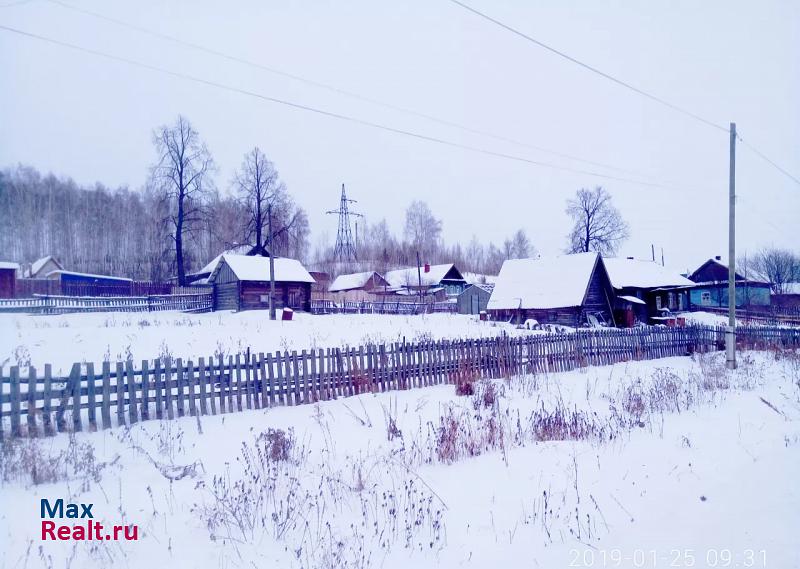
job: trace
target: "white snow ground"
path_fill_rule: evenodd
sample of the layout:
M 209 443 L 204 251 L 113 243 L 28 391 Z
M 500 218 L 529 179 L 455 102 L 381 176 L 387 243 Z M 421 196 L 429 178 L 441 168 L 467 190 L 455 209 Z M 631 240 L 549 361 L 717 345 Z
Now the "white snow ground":
M 71 473 L 69 480 L 35 486 L 7 449 L 3 467 L 0 519 L 0 567 L 109 567 L 174 566 L 208 568 L 265 567 L 548 567 L 799 567 L 796 533 L 800 518 L 800 358 L 753 352 L 741 355 L 739 371 L 727 373 L 720 353 L 696 359 L 676 358 L 585 369 L 567 373 L 494 382 L 498 397 L 483 397 L 487 383 L 479 383 L 477 397 L 457 397 L 451 385 L 342 399 L 309 406 L 251 411 L 205 418 L 146 422 L 135 427 L 75 435 L 76 445 L 91 444 L 97 461 L 112 463 L 100 469 L 96 482 L 87 472 Z M 39 499 L 44 497 L 94 503 L 95 516 L 112 523 L 138 523 L 143 535 L 138 542 L 43 543 L 39 539 Z M 253 449 L 255 437 L 269 428 L 291 430 L 296 442 L 288 461 L 258 458 Z M 41 453 L 38 464 L 68 448 L 69 437 L 59 436 L 26 446 L 29 457 Z M 167 478 L 192 463 L 197 474 L 170 482 Z M 264 452 L 283 447 L 263 444 Z M 68 460 L 55 471 L 70 470 Z
M 475 316 L 447 314 L 399 316 L 375 315 L 332 315 L 318 316 L 295 312 L 293 321 L 269 321 L 267 311 L 251 311 L 236 313 L 226 311 L 193 315 L 171 311 L 150 313 L 90 313 L 49 316 L 17 314 L 0 314 L 0 366 L 32 364 L 41 370 L 45 363 L 53 364 L 53 373 L 69 373 L 72 363 L 153 359 L 165 355 L 188 358 L 242 352 L 248 347 L 256 351 L 271 352 L 276 350 L 321 348 L 373 343 L 463 337 L 474 338 L 499 335 L 502 330 L 512 333 L 524 333 L 509 324 L 478 321 Z

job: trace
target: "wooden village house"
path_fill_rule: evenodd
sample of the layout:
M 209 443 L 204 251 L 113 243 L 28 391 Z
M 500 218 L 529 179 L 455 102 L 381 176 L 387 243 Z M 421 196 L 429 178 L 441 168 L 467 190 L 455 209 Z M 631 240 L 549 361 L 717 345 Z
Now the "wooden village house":
M 385 278 L 394 293 L 403 296 L 421 296 L 428 300 L 443 301 L 449 298 L 455 299 L 467 286 L 466 280 L 453 263 L 434 265 L 426 264 L 421 268 L 413 267 L 405 268 L 389 271 L 385 274 Z
M 534 319 L 543 324 L 556 324 L 575 327 L 587 324 L 604 323 L 613 324 L 614 291 L 601 256 L 593 252 L 547 258 L 508 260 L 504 262 L 487 306 L 492 319 L 523 322 L 528 319 Z
M 364 272 L 340 275 L 335 278 L 328 288 L 329 298 L 335 302 L 346 301 L 367 301 L 376 300 L 376 297 L 381 296 L 386 294 L 390 287 L 389 283 L 385 278 L 375 271 Z
M 696 284 L 691 290 L 689 300 L 692 309 L 699 309 L 706 307 L 728 307 L 728 282 L 729 272 L 727 264 L 723 262 L 721 257 L 717 256 L 706 261 L 687 277 Z M 737 271 L 735 275 L 736 285 L 736 307 L 753 306 L 769 306 L 771 302 L 770 285 L 767 281 L 746 278 Z
M 677 272 L 668 269 L 650 260 L 638 260 L 630 258 L 607 258 L 603 259 L 615 292 L 614 313 L 615 321 L 618 326 L 632 326 L 637 323 L 659 323 L 665 312 L 685 311 L 689 309 L 689 295 L 694 283 Z
M 269 257 L 224 254 L 207 281 L 214 286 L 213 297 L 214 310 L 233 310 L 268 309 L 271 288 L 270 277 L 270 261 Z M 314 279 L 300 262 L 294 259 L 275 257 L 274 261 L 275 303 L 276 308 L 288 308 L 306 311 L 310 310 L 311 289 Z
M 60 270 L 64 270 L 64 268 L 60 262 L 52 256 L 48 255 L 33 262 L 22 270 L 22 278 L 31 279 L 41 279 L 46 278 L 49 273 Z

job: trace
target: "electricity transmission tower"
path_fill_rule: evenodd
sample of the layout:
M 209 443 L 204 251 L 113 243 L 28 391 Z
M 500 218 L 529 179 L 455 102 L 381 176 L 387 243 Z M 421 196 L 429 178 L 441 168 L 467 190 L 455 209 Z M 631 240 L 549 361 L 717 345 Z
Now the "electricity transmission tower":
M 342 183 L 342 188 L 339 209 L 325 212 L 328 214 L 338 214 L 339 218 L 337 236 L 334 254 L 334 261 L 353 261 L 357 260 L 356 242 L 353 238 L 350 223 L 350 216 L 359 217 L 363 218 L 363 214 L 349 211 L 349 203 L 356 203 L 356 200 L 348 199 L 345 192 L 345 187 Z

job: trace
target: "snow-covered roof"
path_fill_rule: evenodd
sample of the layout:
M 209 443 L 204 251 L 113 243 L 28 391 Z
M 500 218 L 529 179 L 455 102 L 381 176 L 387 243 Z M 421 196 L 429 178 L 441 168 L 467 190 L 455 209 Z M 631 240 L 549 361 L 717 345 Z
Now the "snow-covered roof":
M 270 281 L 270 261 L 269 257 L 223 254 L 222 258 L 240 281 Z M 314 283 L 315 281 L 301 263 L 296 259 L 274 257 L 274 277 L 276 282 L 303 282 Z M 214 282 L 216 275 L 223 263 L 219 263 L 208 281 Z
M 495 283 L 497 279 L 497 275 L 489 275 L 471 272 L 464 272 L 462 274 L 467 283 L 472 284 L 491 284 Z
M 418 287 L 420 283 L 424 287 L 429 287 L 437 285 L 442 281 L 450 270 L 454 268 L 454 264 L 449 264 L 431 265 L 427 273 L 422 266 L 418 271 L 417 267 L 412 267 L 388 271 L 384 277 L 392 287 Z
M 635 296 L 619 295 L 618 298 L 622 299 L 635 304 L 642 304 L 642 305 L 646 304 L 644 301 Z
M 467 292 L 471 287 L 475 287 L 480 289 L 486 292 L 490 293 L 493 291 L 495 284 L 493 283 L 472 283 L 466 288 L 465 288 L 463 292 Z
M 505 310 L 521 308 L 536 309 L 546 309 L 564 307 L 573 307 L 582 305 L 594 267 L 598 259 L 598 253 L 590 252 L 547 258 L 506 260 L 503 264 L 494 289 L 488 303 L 488 309 Z
M 604 262 L 612 284 L 616 290 L 629 287 L 642 288 L 650 288 L 676 286 L 694 286 L 694 283 L 677 272 L 664 267 L 652 261 L 621 258 L 603 258 Z
M 60 270 L 55 270 L 47 273 L 44 277 L 49 278 L 55 275 L 63 275 L 80 277 L 98 279 L 123 281 L 128 282 L 132 282 L 132 279 L 124 277 L 120 277 L 105 275 L 94 274 Z
M 218 255 L 211 261 L 201 269 L 194 274 L 198 275 L 211 274 L 217 266 L 224 255 L 244 255 L 252 249 L 252 246 L 245 244 L 241 245 L 238 245 L 231 248 Z
M 0 269 L 13 270 L 17 270 L 19 269 L 19 265 L 17 263 L 4 261 L 0 261 Z
M 380 279 L 380 275 L 374 271 L 373 271 L 339 275 L 331 284 L 329 287 L 329 292 L 335 292 L 359 289 L 365 286 L 368 281 L 376 274 Z

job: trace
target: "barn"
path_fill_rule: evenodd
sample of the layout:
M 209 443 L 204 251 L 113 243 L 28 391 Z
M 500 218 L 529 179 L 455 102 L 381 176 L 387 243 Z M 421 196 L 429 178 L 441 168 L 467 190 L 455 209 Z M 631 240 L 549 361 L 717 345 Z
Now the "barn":
M 661 317 L 664 310 L 677 311 L 688 310 L 689 291 L 695 284 L 678 273 L 650 260 L 639 260 L 630 257 L 626 258 L 604 258 L 603 260 L 616 295 L 615 304 L 615 321 L 620 326 L 632 326 L 638 322 L 647 323 L 652 318 Z
M 459 314 L 478 314 L 482 311 L 486 310 L 489 299 L 494 286 L 493 284 L 470 284 L 457 298 L 457 305 Z
M 214 287 L 214 310 L 233 310 L 268 309 L 270 294 L 270 261 L 269 257 L 234 255 L 224 254 L 208 279 Z M 276 308 L 287 308 L 306 311 L 310 310 L 311 286 L 315 281 L 302 264 L 294 259 L 275 257 L 274 261 L 275 303 Z
M 19 268 L 19 264 L 11 262 L 0 261 L 0 298 L 14 298 L 16 293 L 16 274 Z
M 613 310 L 614 293 L 609 277 L 602 259 L 598 253 L 590 252 L 548 258 L 508 260 L 504 262 L 488 303 L 487 308 L 493 319 L 523 321 L 530 318 L 544 324 L 556 324 L 575 327 L 596 322 L 613 324 Z

